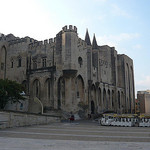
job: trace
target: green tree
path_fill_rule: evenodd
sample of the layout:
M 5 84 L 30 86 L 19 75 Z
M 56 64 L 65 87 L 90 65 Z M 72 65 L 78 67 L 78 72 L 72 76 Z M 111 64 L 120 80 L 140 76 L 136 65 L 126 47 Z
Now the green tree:
M 19 100 L 23 100 L 25 99 L 21 94 L 23 90 L 23 86 L 15 81 L 13 81 L 6 79 L 2 80 L 4 79 L 0 79 L 0 109 L 4 109 L 4 108 L 9 101 L 12 103 L 19 102 L 21 101 Z

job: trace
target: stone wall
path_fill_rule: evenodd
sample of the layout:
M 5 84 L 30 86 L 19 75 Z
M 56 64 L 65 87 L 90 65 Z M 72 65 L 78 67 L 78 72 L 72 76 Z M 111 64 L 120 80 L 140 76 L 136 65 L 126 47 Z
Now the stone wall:
M 41 115 L 26 113 L 16 112 L 4 111 L 0 111 L 0 129 L 3 128 L 9 128 L 13 127 L 28 126 L 33 125 L 48 124 L 54 122 L 60 122 L 60 116 L 55 116 L 45 115 Z

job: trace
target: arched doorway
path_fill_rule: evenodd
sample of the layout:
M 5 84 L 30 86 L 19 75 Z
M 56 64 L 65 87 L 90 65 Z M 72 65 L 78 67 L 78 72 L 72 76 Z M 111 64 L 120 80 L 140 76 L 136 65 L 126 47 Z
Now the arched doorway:
M 107 106 L 106 93 L 105 87 L 103 90 L 103 106 L 105 112 L 107 108 Z
M 95 112 L 95 105 L 93 99 L 91 102 L 91 114 L 94 114 Z

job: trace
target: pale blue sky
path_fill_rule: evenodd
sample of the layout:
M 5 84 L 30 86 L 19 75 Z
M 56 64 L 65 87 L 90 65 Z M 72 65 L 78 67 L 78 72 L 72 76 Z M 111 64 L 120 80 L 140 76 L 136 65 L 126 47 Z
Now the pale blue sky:
M 87 27 L 92 41 L 93 35 L 95 32 L 97 41 L 99 45 L 107 45 L 115 47 L 119 54 L 125 54 L 132 58 L 134 62 L 135 88 L 137 90 L 145 90 L 150 89 L 150 60 L 149 62 L 150 54 L 149 42 L 150 40 L 150 0 L 0 0 L 0 12 L 1 16 L 0 29 L 0 33 L 8 34 L 12 33 L 16 36 L 22 37 L 29 36 L 34 38 L 38 40 L 42 40 L 54 37 L 61 30 L 63 26 L 68 25 L 73 25 L 77 26 L 78 30 L 79 37 L 84 39 L 86 30 Z

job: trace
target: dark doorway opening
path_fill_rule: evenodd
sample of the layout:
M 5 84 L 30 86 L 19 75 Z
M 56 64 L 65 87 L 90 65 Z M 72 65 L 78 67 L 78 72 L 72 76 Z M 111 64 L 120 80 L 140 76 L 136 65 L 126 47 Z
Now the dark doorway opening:
M 93 99 L 91 102 L 91 114 L 94 114 L 95 112 L 95 107 Z

